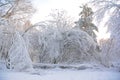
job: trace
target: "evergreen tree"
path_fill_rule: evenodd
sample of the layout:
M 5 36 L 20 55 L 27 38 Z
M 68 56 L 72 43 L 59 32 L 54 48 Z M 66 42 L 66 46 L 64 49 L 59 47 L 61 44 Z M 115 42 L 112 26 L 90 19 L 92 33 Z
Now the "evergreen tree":
M 86 4 L 82 6 L 79 7 L 83 9 L 82 10 L 79 15 L 80 17 L 80 19 L 76 22 L 74 23 L 76 23 L 76 27 L 77 27 L 86 32 L 92 37 L 95 39 L 96 37 L 95 33 L 92 31 L 95 30 L 97 31 L 97 27 L 92 23 L 93 17 L 92 19 L 93 12 L 91 8 L 87 6 L 89 5 Z

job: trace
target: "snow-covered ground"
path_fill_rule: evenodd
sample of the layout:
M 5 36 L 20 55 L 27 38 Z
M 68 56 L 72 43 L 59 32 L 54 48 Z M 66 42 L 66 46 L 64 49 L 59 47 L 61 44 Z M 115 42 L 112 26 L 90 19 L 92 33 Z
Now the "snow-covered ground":
M 46 64 L 32 64 L 34 65 L 34 69 L 32 72 L 31 70 L 28 72 L 19 72 L 11 71 L 5 68 L 5 64 L 1 62 L 0 69 L 0 80 L 120 80 L 120 73 L 118 68 L 114 69 L 116 68 L 107 68 L 100 66 L 98 68 L 97 64 L 95 67 L 95 65 L 87 64 L 71 65 L 55 64 L 56 65 Z
M 15 72 L 8 71 L 8 72 L 1 71 L 0 74 L 0 80 L 120 80 L 120 72 L 118 72 L 111 70 L 78 70 L 62 69 L 48 69 L 46 70 L 38 70 L 38 72 L 40 71 L 40 74 L 31 73 Z

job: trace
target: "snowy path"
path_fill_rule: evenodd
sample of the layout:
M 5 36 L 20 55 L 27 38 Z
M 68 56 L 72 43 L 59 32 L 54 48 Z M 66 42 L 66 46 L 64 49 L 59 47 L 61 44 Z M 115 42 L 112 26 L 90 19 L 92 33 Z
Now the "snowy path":
M 42 75 L 37 75 L 33 74 L 33 75 L 25 73 L 11 72 L 0 72 L 0 80 L 120 80 L 120 72 L 110 71 L 102 71 L 98 70 L 100 71 L 88 70 L 61 70 L 57 69 L 59 70 L 55 69 L 57 70 L 45 70 L 41 72 L 41 74 Z M 42 74 L 42 72 L 43 72 L 45 73 Z

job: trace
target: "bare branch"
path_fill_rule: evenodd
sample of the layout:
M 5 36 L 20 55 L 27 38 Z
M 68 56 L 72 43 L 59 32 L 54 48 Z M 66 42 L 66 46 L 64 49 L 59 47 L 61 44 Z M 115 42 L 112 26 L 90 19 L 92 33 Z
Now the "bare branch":
M 10 4 L 8 3 L 4 3 L 6 4 L 1 4 L 0 7 Z

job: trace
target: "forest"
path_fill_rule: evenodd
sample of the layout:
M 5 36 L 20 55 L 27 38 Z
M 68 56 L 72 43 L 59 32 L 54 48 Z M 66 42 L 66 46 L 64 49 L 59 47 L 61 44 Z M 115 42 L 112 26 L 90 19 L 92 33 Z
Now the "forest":
M 80 5 L 80 10 L 78 20 L 74 21 L 72 17 L 68 15 L 66 10 L 62 9 L 53 9 L 49 14 L 48 19 L 33 24 L 30 19 L 37 11 L 33 5 L 31 0 L 0 0 L 0 80 L 16 80 L 15 78 L 7 79 L 5 75 L 15 76 L 14 72 L 21 76 L 21 77 L 27 74 L 30 74 L 25 80 L 59 80 L 59 75 L 62 75 L 62 70 L 69 70 L 64 74 L 71 74 L 67 76 L 72 76 L 71 72 L 77 74 L 75 78 L 66 79 L 65 77 L 61 77 L 61 79 L 66 80 L 82 80 L 80 79 L 89 80 L 120 80 L 120 48 L 119 50 L 120 44 L 120 35 L 119 37 L 120 29 L 120 0 L 91 0 L 87 3 Z M 78 72 L 76 71 L 82 71 L 87 69 L 98 71 L 102 69 L 103 71 L 110 70 L 109 76 L 107 76 L 104 72 L 104 76 L 109 77 L 110 75 L 115 75 L 114 77 L 97 79 L 97 78 L 90 79 L 79 77 L 78 73 L 79 74 L 83 74 Z M 58 76 L 58 78 L 50 78 L 47 75 L 48 79 L 40 77 L 42 73 L 47 72 L 47 70 L 50 75 L 50 71 L 52 73 L 51 69 L 53 69 L 54 73 L 59 73 L 59 74 L 53 76 Z M 28 79 L 34 74 L 39 76 L 36 78 Z M 56 68 L 60 68 L 61 74 L 57 70 Z M 85 70 L 84 74 L 88 74 Z M 112 74 L 111 69 L 114 73 Z M 100 76 L 99 75 L 94 76 Z

